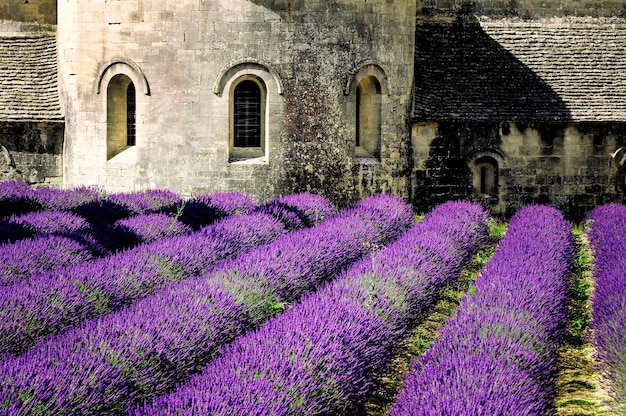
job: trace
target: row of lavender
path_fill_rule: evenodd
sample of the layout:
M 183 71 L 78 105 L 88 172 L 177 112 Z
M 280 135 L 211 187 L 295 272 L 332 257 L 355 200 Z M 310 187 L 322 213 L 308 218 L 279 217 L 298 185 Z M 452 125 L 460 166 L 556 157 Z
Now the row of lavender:
M 37 339 L 88 319 L 114 311 L 131 304 L 173 281 L 179 281 L 197 274 L 223 260 L 230 259 L 254 247 L 274 241 L 288 229 L 305 227 L 333 214 L 336 208 L 324 198 L 309 194 L 296 194 L 274 200 L 253 210 L 250 214 L 230 217 L 190 234 L 163 239 L 150 244 L 145 244 L 89 263 L 53 268 L 0 288 L 0 353 L 20 354 L 31 346 Z M 251 209 L 250 199 L 239 194 L 222 194 L 213 196 L 214 206 L 221 206 L 224 212 Z M 30 251 L 27 259 L 37 254 Z
M 450 202 L 436 208 L 397 241 L 357 263 L 316 293 L 309 296 L 256 331 L 247 334 L 223 349 L 221 357 L 213 361 L 198 375 L 172 393 L 157 399 L 150 405 L 131 409 L 132 414 L 186 415 L 197 414 L 225 415 L 242 414 L 292 415 L 351 414 L 361 406 L 373 385 L 373 375 L 380 372 L 387 363 L 397 342 L 406 335 L 411 325 L 435 300 L 441 287 L 455 280 L 464 264 L 485 239 L 485 221 L 488 215 L 477 204 Z
M 626 407 L 626 245 L 626 206 L 621 204 L 609 204 L 595 208 L 587 217 L 586 234 L 594 253 L 593 268 L 593 276 L 595 284 L 592 300 L 592 320 L 591 325 L 594 331 L 594 341 L 598 359 L 602 364 L 611 385 L 611 392 L 617 406 Z
M 71 190 L 47 189 L 32 189 L 22 182 L 0 182 L 0 218 L 0 250 L 0 286 L 12 283 L 32 274 L 57 267 L 80 263 L 104 256 L 144 243 L 149 243 L 165 237 L 188 234 L 229 215 L 249 212 L 260 204 L 248 196 L 237 193 L 206 194 L 184 201 L 173 192 L 160 190 L 105 195 L 89 188 L 79 188 Z M 19 199 L 33 202 L 28 206 L 34 206 L 44 210 L 18 215 L 5 216 L 16 211 L 11 203 L 16 203 L 19 211 Z M 25 251 L 31 255 L 24 256 Z
M 0 241 L 13 241 L 29 237 L 52 234 L 84 233 L 88 231 L 101 232 L 100 237 L 106 237 L 104 225 L 115 234 L 122 225 L 111 227 L 116 221 L 135 216 L 159 213 L 166 214 L 175 214 L 183 207 L 183 199 L 178 195 L 168 190 L 150 190 L 139 192 L 107 194 L 94 188 L 78 188 L 67 190 L 43 188 L 34 189 L 22 182 L 6 181 L 0 183 Z
M 173 191 L 152 189 L 138 192 L 129 192 L 106 194 L 103 190 L 93 187 L 80 187 L 72 189 L 32 188 L 25 182 L 9 181 L 1 181 L 0 186 L 0 218 L 20 217 L 28 213 L 47 211 L 65 211 L 74 213 L 85 219 L 90 223 L 113 222 L 119 219 L 138 215 L 158 212 L 172 214 L 180 210 L 183 205 L 183 199 Z M 189 213 L 191 222 L 196 213 L 192 202 Z
M 70 414 L 91 415 L 120 413 L 130 406 L 164 393 L 202 368 L 213 356 L 218 348 L 284 309 L 287 303 L 292 302 L 342 270 L 375 247 L 397 237 L 413 224 L 412 208 L 399 198 L 381 195 L 372 197 L 325 220 L 314 228 L 297 230 L 283 235 L 272 243 L 261 246 L 179 283 L 173 282 L 155 293 L 117 312 L 87 321 L 59 335 L 47 337 L 19 357 L 5 356 L 0 363 L 0 414 Z
M 248 196 L 237 193 L 206 194 L 193 199 L 185 205 L 195 204 L 197 212 L 204 211 L 203 219 L 198 218 L 188 225 L 169 215 L 162 213 L 137 214 L 128 218 L 119 219 L 112 224 L 89 225 L 85 219 L 68 211 L 42 211 L 9 218 L 4 221 L 10 224 L 20 223 L 36 236 L 0 245 L 0 286 L 15 283 L 33 274 L 58 267 L 68 266 L 108 256 L 132 247 L 157 241 L 163 238 L 189 234 L 195 229 L 200 229 L 229 215 L 247 213 L 259 207 L 258 203 Z M 125 194 L 129 199 L 144 198 L 138 194 Z
M 565 332 L 567 315 L 567 274 L 574 255 L 574 245 L 570 225 L 557 210 L 543 206 L 528 206 L 519 210 L 511 219 L 505 235 L 493 255 L 475 282 L 475 288 L 461 302 L 454 317 L 443 325 L 437 338 L 425 353 L 414 362 L 395 403 L 389 411 L 392 416 L 416 415 L 469 414 L 492 415 L 549 415 L 551 402 L 554 396 L 557 347 Z
M 179 217 L 182 222 L 196 229 L 213 221 L 214 217 L 222 215 L 219 209 L 228 207 L 212 207 L 206 200 L 207 194 L 185 201 L 177 194 L 168 190 L 151 189 L 137 192 L 128 192 L 107 194 L 98 188 L 82 187 L 71 189 L 31 188 L 26 182 L 2 181 L 0 185 L 0 242 L 13 232 L 18 239 L 21 233 L 28 235 L 62 231 L 39 226 L 46 225 L 41 221 L 33 220 L 26 214 L 40 212 L 67 212 L 75 214 L 92 225 L 107 223 L 111 224 L 120 219 L 154 213 L 164 213 Z M 68 219 L 65 226 L 80 227 L 76 224 L 71 224 Z

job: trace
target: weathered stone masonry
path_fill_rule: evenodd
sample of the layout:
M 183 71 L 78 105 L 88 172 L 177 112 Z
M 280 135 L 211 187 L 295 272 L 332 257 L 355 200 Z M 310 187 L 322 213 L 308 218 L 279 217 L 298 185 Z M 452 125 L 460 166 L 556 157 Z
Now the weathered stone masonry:
M 304 190 L 322 193 L 342 203 L 379 190 L 394 191 L 408 198 L 408 110 L 410 105 L 415 9 L 411 1 L 287 1 L 149 1 L 126 0 L 95 5 L 91 2 L 59 3 L 59 46 L 63 100 L 71 110 L 66 113 L 65 185 L 97 184 L 116 189 L 166 187 L 188 194 L 211 190 L 239 190 L 263 197 Z M 243 162 L 229 157 L 229 92 L 240 77 L 249 74 L 263 80 L 267 93 L 265 156 Z M 107 65 L 128 66 L 127 76 L 146 80 L 150 93 L 137 95 L 137 145 L 106 160 L 106 100 L 96 92 L 96 80 L 103 74 L 108 81 Z M 360 160 L 354 156 L 356 80 L 363 73 L 377 73 L 383 94 L 380 160 Z
M 496 213 L 510 215 L 523 204 L 546 203 L 557 207 L 574 219 L 579 219 L 594 206 L 610 201 L 621 201 L 624 197 L 624 169 L 612 156 L 626 141 L 624 122 L 626 114 L 626 23 L 623 19 L 567 18 L 544 20 L 527 20 L 462 15 L 418 18 L 416 34 L 415 75 L 412 139 L 414 166 L 414 204 L 424 209 L 449 198 L 469 198 L 482 201 Z M 492 190 L 480 190 L 480 168 L 493 165 L 495 186 Z
M 12 0 L 0 10 L 0 174 L 4 177 L 62 186 L 99 185 L 112 192 L 166 187 L 187 196 L 209 191 L 241 191 L 263 198 L 301 191 L 321 193 L 341 205 L 380 191 L 400 194 L 422 212 L 447 199 L 476 199 L 491 208 L 494 214 L 510 215 L 526 203 L 548 203 L 577 220 L 597 204 L 625 199 L 626 109 L 626 22 L 620 2 L 604 1 L 601 11 L 580 0 L 568 2 L 482 0 L 471 2 L 460 0 L 283 0 L 75 0 L 71 1 L 33 0 L 26 3 Z M 257 132 L 250 148 L 236 143 L 234 136 L 248 130 Z M 240 108 L 254 107 L 254 123 L 239 126 Z
M 0 26 L 0 71 L 0 179 L 10 179 L 27 181 L 31 183 L 45 183 L 56 186 L 62 184 L 62 166 L 64 131 L 64 120 L 58 94 L 56 40 L 54 28 L 46 25 L 26 25 L 26 31 L 23 24 L 4 22 Z

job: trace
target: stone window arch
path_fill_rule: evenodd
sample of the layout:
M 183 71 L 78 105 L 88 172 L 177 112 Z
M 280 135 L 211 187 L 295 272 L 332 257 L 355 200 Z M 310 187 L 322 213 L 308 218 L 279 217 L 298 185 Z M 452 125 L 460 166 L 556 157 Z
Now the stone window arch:
M 141 115 L 145 110 L 145 100 L 141 97 L 150 96 L 150 89 L 146 77 L 139 67 L 133 62 L 124 58 L 117 58 L 104 64 L 101 68 L 96 85 L 96 93 L 104 95 L 104 103 L 106 115 L 106 157 L 108 161 L 128 149 L 133 148 L 137 143 Z
M 348 71 L 346 83 L 344 89 L 344 94 L 348 96 L 348 114 L 352 116 L 354 121 L 354 155 L 358 158 L 365 158 L 377 161 L 381 161 L 381 151 L 384 127 L 383 114 L 386 98 L 388 94 L 388 84 L 386 74 L 380 65 L 375 60 L 367 59 L 360 62 Z
M 370 157 L 380 160 L 381 124 L 381 107 L 382 103 L 381 94 L 381 85 L 377 78 L 373 76 L 364 76 L 358 83 L 356 90 L 356 120 L 355 155 L 358 157 Z
M 214 85 L 213 92 L 217 97 L 227 99 L 228 105 L 229 134 L 228 141 L 228 162 L 233 163 L 267 163 L 270 137 L 277 137 L 279 133 L 283 89 L 281 80 L 277 72 L 269 64 L 246 59 L 229 64 L 219 75 Z
M 491 156 L 480 156 L 474 160 L 472 165 L 473 181 L 473 194 L 480 196 L 489 196 L 491 197 L 498 196 L 499 180 L 499 165 L 497 160 Z
M 107 87 L 107 161 L 136 143 L 136 90 L 133 82 L 127 75 L 119 74 L 112 77 Z

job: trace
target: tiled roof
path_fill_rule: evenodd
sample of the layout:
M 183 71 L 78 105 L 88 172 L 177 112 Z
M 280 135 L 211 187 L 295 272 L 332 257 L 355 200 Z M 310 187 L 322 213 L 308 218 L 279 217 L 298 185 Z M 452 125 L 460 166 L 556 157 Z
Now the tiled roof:
M 485 18 L 451 22 L 422 21 L 417 23 L 416 38 L 414 104 L 413 118 L 417 120 L 453 120 L 476 121 L 499 120 L 526 121 L 626 121 L 626 20 L 621 19 L 571 18 L 529 21 Z
M 0 33 L 0 121 L 63 121 L 57 82 L 57 57 L 56 38 L 53 34 L 41 33 Z

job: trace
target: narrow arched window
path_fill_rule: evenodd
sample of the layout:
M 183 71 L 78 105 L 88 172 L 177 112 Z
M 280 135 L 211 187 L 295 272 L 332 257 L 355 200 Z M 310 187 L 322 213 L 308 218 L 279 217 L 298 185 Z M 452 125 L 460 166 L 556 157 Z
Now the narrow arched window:
M 261 93 L 259 85 L 255 82 L 250 80 L 246 80 L 239 83 L 236 87 L 234 93 L 234 147 L 260 147 L 261 143 Z
M 129 77 L 122 74 L 117 74 L 111 79 L 107 87 L 107 159 L 110 159 L 136 143 L 136 97 L 135 86 Z
M 486 166 L 481 166 L 480 169 L 480 193 L 485 194 L 483 193 L 487 193 L 488 175 L 488 170 Z
M 356 126 L 355 153 L 357 157 L 370 157 L 380 159 L 381 118 L 381 88 L 380 84 L 376 78 L 372 76 L 366 76 L 359 81 L 356 91 Z
M 474 192 L 483 195 L 498 195 L 498 165 L 496 160 L 490 157 L 486 156 L 476 160 L 474 164 Z
M 231 95 L 231 132 L 230 155 L 230 160 L 239 160 L 264 156 L 265 138 L 265 87 L 261 79 L 251 76 L 245 76 L 234 83 Z

